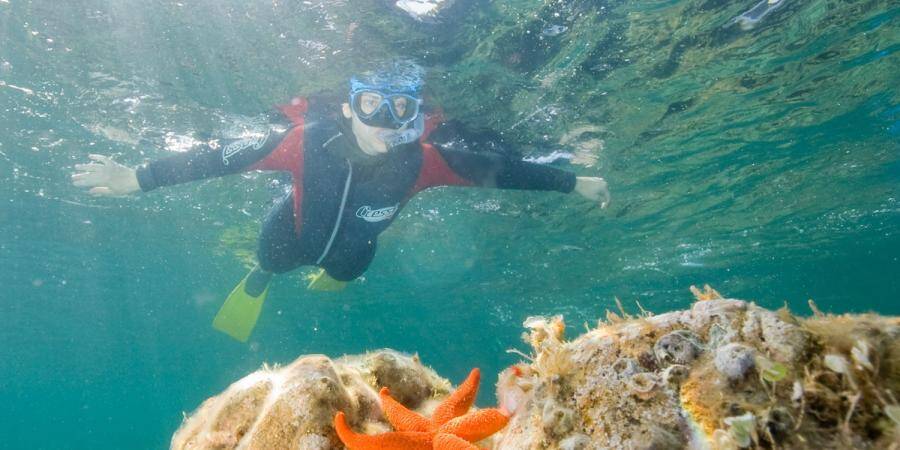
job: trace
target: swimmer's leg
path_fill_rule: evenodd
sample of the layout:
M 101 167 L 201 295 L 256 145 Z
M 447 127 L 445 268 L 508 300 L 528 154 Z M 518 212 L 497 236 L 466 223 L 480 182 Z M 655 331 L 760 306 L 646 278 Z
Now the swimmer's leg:
M 242 342 L 246 342 L 253 330 L 260 314 L 262 306 L 267 296 L 269 284 L 274 274 L 288 271 L 300 265 L 301 255 L 299 243 L 294 227 L 293 202 L 292 194 L 288 194 L 277 202 L 265 219 L 259 241 L 258 259 L 259 263 L 231 292 L 213 322 L 215 328 Z
M 374 258 L 377 246 L 377 243 L 373 241 L 363 250 L 356 249 L 352 254 L 339 253 L 334 255 L 330 255 L 327 261 L 322 264 L 322 270 L 311 277 L 311 282 L 308 287 L 310 289 L 331 291 L 342 290 L 348 282 L 352 281 L 361 276 L 367 269 Z

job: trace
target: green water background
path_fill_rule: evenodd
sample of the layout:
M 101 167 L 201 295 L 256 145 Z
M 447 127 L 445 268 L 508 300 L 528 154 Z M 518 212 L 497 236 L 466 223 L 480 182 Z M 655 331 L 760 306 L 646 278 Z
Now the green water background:
M 564 314 L 573 336 L 612 307 L 614 295 L 658 313 L 690 305 L 690 284 L 710 283 L 724 294 L 802 311 L 811 297 L 826 311 L 900 313 L 900 7 L 892 1 L 787 1 L 749 31 L 728 22 L 754 5 L 753 1 L 457 1 L 437 23 L 416 23 L 384 1 L 48 1 L 0 0 L 0 369 L 1 448 L 162 448 L 187 412 L 264 362 L 285 363 L 306 352 L 335 356 L 385 347 L 419 353 L 423 360 L 456 383 L 475 365 L 487 373 L 479 403 L 491 403 L 493 374 L 517 360 L 504 350 L 518 346 L 522 320 L 533 314 Z M 452 118 L 500 131 L 528 156 L 574 151 L 587 163 L 562 166 L 579 174 L 606 176 L 614 193 L 613 206 L 604 211 L 573 195 L 454 189 L 428 191 L 414 200 L 380 242 L 380 251 L 365 278 L 338 295 L 305 292 L 300 273 L 276 280 L 256 332 L 247 346 L 230 341 L 208 326 L 224 296 L 243 275 L 259 223 L 275 191 L 271 176 L 255 174 L 196 183 L 123 199 L 94 199 L 69 184 L 69 174 L 90 153 L 111 154 L 130 165 L 185 149 L 194 138 L 234 132 L 233 126 L 295 95 L 336 87 L 364 63 L 394 55 L 414 57 L 429 69 L 430 93 Z

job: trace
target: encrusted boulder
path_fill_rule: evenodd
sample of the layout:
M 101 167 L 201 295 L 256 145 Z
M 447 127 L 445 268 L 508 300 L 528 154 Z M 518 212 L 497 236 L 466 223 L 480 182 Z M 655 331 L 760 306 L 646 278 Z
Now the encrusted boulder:
M 504 430 L 479 444 L 497 450 L 544 449 L 675 449 L 802 448 L 835 449 L 900 448 L 900 319 L 875 315 L 823 315 L 813 305 L 814 317 L 799 319 L 786 310 L 770 311 L 742 300 L 724 299 L 711 289 L 694 291 L 699 300 L 688 310 L 652 315 L 643 311 L 636 317 L 608 312 L 607 320 L 573 340 L 566 340 L 563 317 L 529 317 L 523 337 L 532 348 L 531 354 L 520 353 L 526 360 L 499 373 L 496 395 L 502 409 L 513 414 Z M 282 368 L 264 368 L 233 384 L 221 394 L 204 402 L 183 424 L 172 439 L 172 449 L 247 449 L 294 448 L 308 450 L 343 449 L 332 427 L 335 413 L 342 410 L 354 431 L 375 434 L 391 430 L 381 413 L 377 392 L 382 386 L 405 405 L 427 416 L 452 386 L 412 356 L 386 350 L 333 360 L 321 355 L 305 356 Z
M 264 367 L 229 386 L 224 392 L 205 401 L 182 425 L 172 438 L 171 449 L 263 449 L 286 448 L 309 450 L 343 449 L 333 429 L 333 420 L 337 411 L 343 411 L 353 426 L 371 433 L 388 431 L 389 427 L 380 412 L 378 391 L 382 387 L 388 387 L 393 396 L 406 406 L 428 414 L 437 401 L 450 391 L 450 383 L 419 362 L 418 358 L 387 350 L 333 360 L 321 355 L 302 356 L 285 367 Z
M 689 309 L 654 316 L 644 312 L 636 317 L 608 312 L 608 321 L 569 342 L 564 339 L 561 318 L 556 325 L 556 339 L 539 339 L 529 360 L 500 373 L 498 399 L 516 398 L 517 414 L 492 448 L 508 450 L 530 448 L 553 449 L 580 448 L 652 449 L 710 448 L 714 449 L 761 448 L 900 448 L 900 390 L 900 319 L 869 315 L 825 316 L 818 312 L 814 318 L 801 319 L 784 310 L 774 312 L 740 300 L 724 299 L 708 287 L 706 292 L 694 291 L 699 300 Z M 546 415 L 547 411 L 567 411 L 565 427 L 556 426 L 558 418 Z

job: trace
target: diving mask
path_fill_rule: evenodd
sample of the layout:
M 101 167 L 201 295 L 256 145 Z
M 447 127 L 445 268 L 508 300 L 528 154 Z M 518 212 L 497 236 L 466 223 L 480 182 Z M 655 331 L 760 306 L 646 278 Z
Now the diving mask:
M 352 92 L 350 98 L 350 106 L 362 123 L 374 127 L 392 129 L 399 129 L 413 121 L 418 117 L 421 100 L 411 95 L 400 93 L 387 93 L 373 89 L 360 89 Z

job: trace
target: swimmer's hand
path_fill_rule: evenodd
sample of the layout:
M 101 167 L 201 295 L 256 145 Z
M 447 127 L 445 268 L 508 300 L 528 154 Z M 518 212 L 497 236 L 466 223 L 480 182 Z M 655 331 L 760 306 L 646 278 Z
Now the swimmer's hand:
M 600 202 L 600 208 L 606 208 L 609 204 L 611 197 L 609 191 L 607 182 L 603 178 L 597 177 L 577 177 L 574 190 L 587 199 Z
M 90 188 L 88 192 L 95 196 L 121 196 L 140 191 L 136 170 L 120 164 L 106 156 L 92 154 L 88 157 L 95 162 L 87 164 L 78 164 L 74 166 L 78 172 L 74 173 L 71 178 L 74 186 Z

